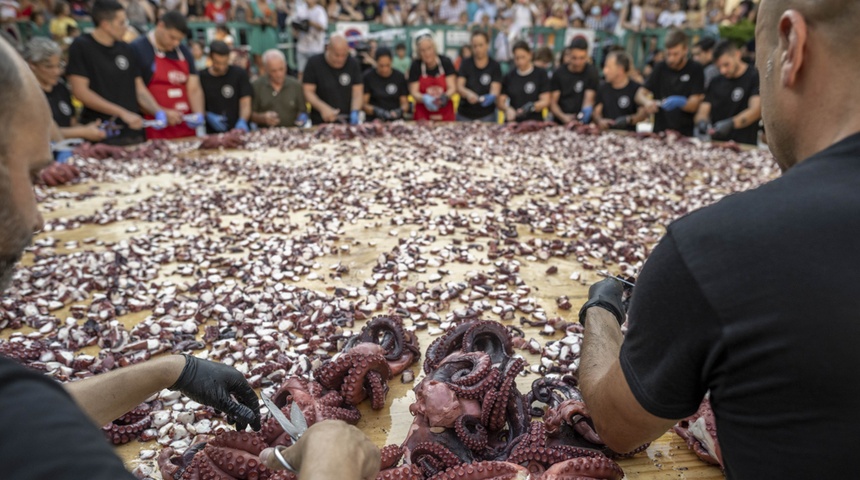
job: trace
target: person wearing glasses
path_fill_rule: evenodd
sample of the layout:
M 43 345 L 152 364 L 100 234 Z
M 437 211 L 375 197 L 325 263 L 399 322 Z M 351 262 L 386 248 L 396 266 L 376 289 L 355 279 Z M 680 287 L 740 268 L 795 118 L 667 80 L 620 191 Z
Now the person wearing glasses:
M 418 51 L 418 58 L 412 62 L 409 75 L 409 92 L 416 101 L 414 116 L 414 120 L 455 121 L 454 107 L 450 99 L 456 92 L 456 82 L 457 72 L 452 62 L 448 57 L 438 54 L 432 36 L 429 32 L 419 35 L 416 39 L 416 47 Z

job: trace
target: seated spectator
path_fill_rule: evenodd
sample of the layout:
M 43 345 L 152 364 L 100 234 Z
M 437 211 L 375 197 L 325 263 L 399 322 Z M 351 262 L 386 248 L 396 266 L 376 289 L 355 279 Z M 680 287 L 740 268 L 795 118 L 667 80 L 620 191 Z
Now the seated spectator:
M 599 4 L 594 4 L 590 9 L 584 23 L 586 28 L 597 31 L 604 30 L 605 23 L 602 10 Z
M 396 45 L 395 50 L 395 55 L 392 60 L 393 64 L 393 68 L 398 71 L 405 74 L 409 71 L 411 64 L 412 60 L 407 54 L 407 50 L 405 44 L 401 42 Z
M 531 49 L 526 41 L 517 41 L 513 47 L 514 60 L 516 68 L 508 73 L 502 81 L 502 95 L 498 98 L 497 106 L 505 112 L 505 121 L 509 122 L 533 120 L 539 121 L 543 119 L 543 110 L 550 106 L 551 99 L 549 79 L 546 70 L 536 68 L 533 63 Z
M 358 10 L 362 15 L 362 20 L 367 22 L 378 23 L 381 15 L 381 9 L 379 4 L 379 0 L 360 0 L 358 6 Z
M 141 30 L 145 30 L 149 24 L 155 23 L 155 11 L 152 5 L 146 0 L 120 0 L 120 4 L 125 8 L 129 24 Z
M 376 68 L 364 73 L 363 77 L 365 88 L 363 109 L 370 120 L 377 119 L 384 121 L 391 121 L 403 119 L 404 112 L 408 111 L 409 104 L 407 99 L 408 91 L 407 83 L 404 74 L 392 68 L 392 55 L 390 50 L 386 48 L 380 48 L 376 53 L 375 58 Z
M 286 58 L 280 50 L 272 49 L 265 52 L 262 57 L 263 68 L 264 74 L 255 80 L 252 85 L 253 94 L 251 120 L 261 128 L 276 127 L 295 127 L 301 115 L 306 113 L 306 103 L 301 84 L 294 78 L 287 76 L 287 69 Z
M 642 85 L 630 79 L 628 75 L 633 61 L 625 51 L 616 50 L 610 52 L 607 57 L 603 69 L 605 81 L 598 89 L 594 114 L 594 120 L 602 130 L 613 129 L 636 131 L 636 124 L 647 118 L 648 114 L 641 104 L 637 104 L 637 97 L 641 97 L 644 90 Z
M 454 62 L 454 66 L 457 71 L 459 71 L 461 66 L 464 59 L 472 58 L 472 51 L 470 45 L 464 45 L 459 48 L 458 56 Z
M 61 63 L 62 50 L 58 44 L 48 38 L 36 37 L 29 40 L 25 48 L 24 57 L 35 76 L 48 101 L 54 122 L 64 138 L 81 138 L 88 141 L 95 142 L 103 140 L 106 136 L 105 131 L 99 128 L 101 121 L 96 120 L 84 125 L 79 125 L 72 104 L 71 95 L 67 86 L 62 79 L 63 67 Z
M 654 29 L 659 27 L 658 20 L 662 10 L 659 5 L 659 0 L 646 0 L 646 3 L 643 9 L 643 29 Z
M 75 19 L 71 17 L 71 12 L 69 4 L 64 0 L 56 0 L 53 13 L 54 13 L 54 18 L 50 21 L 50 25 L 49 29 L 53 39 L 59 44 L 63 44 L 68 34 L 68 26 L 78 27 Z
M 483 19 L 486 19 L 487 24 L 495 23 L 498 12 L 498 8 L 496 4 L 496 0 L 478 0 L 478 9 L 473 17 L 473 21 L 483 25 L 484 21 Z
M 388 27 L 400 27 L 404 25 L 406 16 L 404 12 L 409 11 L 402 7 L 400 2 L 396 1 L 387 1 L 383 10 L 381 17 L 381 23 Z
M 567 28 L 569 24 L 564 6 L 561 4 L 557 4 L 551 8 L 551 14 L 547 17 L 543 24 L 544 27 L 558 29 Z
M 329 41 L 325 53 L 311 58 L 308 63 L 302 82 L 304 95 L 312 109 L 310 117 L 314 125 L 325 123 L 345 123 L 356 124 L 360 123 L 360 112 L 364 98 L 363 79 L 358 61 L 349 54 L 349 45 L 342 35 L 333 35 Z
M 19 21 L 23 21 L 28 20 L 30 16 L 34 10 L 34 5 L 32 0 L 19 0 L 19 6 L 17 10 L 17 14 L 16 19 Z
M 333 0 L 339 4 L 339 13 L 337 17 L 329 17 L 331 18 L 335 18 L 339 21 L 363 21 L 364 17 L 359 6 L 359 0 Z
M 662 28 L 679 27 L 684 26 L 687 20 L 686 13 L 680 9 L 680 3 L 676 0 L 671 0 L 669 4 L 669 9 L 662 12 L 658 18 L 658 23 Z
M 467 4 L 466 0 L 442 0 L 439 5 L 438 10 L 436 15 L 436 19 L 439 23 L 451 25 L 456 24 L 459 20 L 461 13 L 465 12 L 467 8 Z
M 205 6 L 204 15 L 209 21 L 220 24 L 225 23 L 230 20 L 230 12 L 232 8 L 231 2 L 228 0 L 207 0 Z
M 88 2 L 85 0 L 72 0 L 70 4 L 71 13 L 72 17 L 78 20 L 88 20 L 90 16 L 90 10 L 88 6 Z
M 421 26 L 432 25 L 434 22 L 429 12 L 427 4 L 427 0 L 419 0 L 413 11 L 407 16 L 407 24 L 410 26 Z
M 228 26 L 222 22 L 215 27 L 215 31 L 213 36 L 214 40 L 220 41 L 225 43 L 232 49 L 235 45 L 235 41 Z
M 28 28 L 30 37 L 38 37 L 51 38 L 51 36 L 49 25 L 42 10 L 35 10 L 30 14 Z
M 253 90 L 246 71 L 236 66 L 230 64 L 231 49 L 226 43 L 219 41 L 213 41 L 210 45 L 209 52 L 210 66 L 202 71 L 199 76 L 204 95 L 204 101 L 206 108 L 207 133 L 215 133 L 222 132 L 235 128 L 248 131 L 252 108 L 252 96 Z M 279 80 L 278 67 L 272 69 L 274 79 Z M 269 111 L 268 107 L 261 102 L 260 110 Z M 275 105 L 279 99 L 273 99 L 271 104 Z M 289 96 L 285 91 L 284 98 Z
M 207 67 L 207 59 L 205 53 L 204 48 L 202 43 L 198 41 L 192 41 L 188 43 L 191 54 L 194 59 L 194 65 L 196 70 L 201 71 L 205 70 Z

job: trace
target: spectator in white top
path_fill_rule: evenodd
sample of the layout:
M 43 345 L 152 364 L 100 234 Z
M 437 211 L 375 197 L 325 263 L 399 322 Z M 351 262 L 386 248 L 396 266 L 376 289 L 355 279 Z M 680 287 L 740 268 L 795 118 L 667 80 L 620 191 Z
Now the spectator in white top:
M 519 37 L 523 29 L 533 27 L 535 19 L 539 17 L 540 13 L 537 6 L 530 0 L 516 0 L 516 2 L 511 8 L 511 12 L 513 16 L 513 22 L 511 26 L 512 31 L 508 36 L 513 40 Z
M 570 6 L 570 10 L 569 21 L 573 24 L 575 20 L 584 21 L 586 16 L 579 2 L 580 1 L 573 1 Z
M 309 58 L 318 54 L 324 53 L 325 49 L 325 36 L 328 25 L 328 15 L 324 7 L 320 5 L 318 0 L 306 0 L 307 8 L 297 12 L 297 16 L 294 20 L 294 26 L 300 26 L 296 46 L 297 66 L 300 78 Z
M 432 17 L 430 16 L 427 4 L 425 0 L 419 0 L 419 1 L 414 10 L 407 16 L 407 24 L 410 26 L 418 26 L 431 25 L 434 23 Z
M 437 19 L 439 23 L 451 25 L 456 24 L 460 19 L 460 15 L 467 11 L 467 2 L 464 0 L 442 0 L 438 8 Z
M 662 28 L 681 27 L 687 22 L 686 13 L 680 10 L 680 3 L 676 0 L 671 0 L 669 10 L 665 10 L 658 16 L 658 23 Z
M 381 22 L 388 27 L 400 27 L 404 25 L 405 15 L 400 3 L 396 0 L 386 2 L 386 3 L 381 16 Z
M 478 2 L 478 9 L 474 18 L 474 23 L 482 23 L 482 16 L 487 17 L 490 23 L 495 22 L 497 16 L 498 8 L 495 0 L 482 0 Z

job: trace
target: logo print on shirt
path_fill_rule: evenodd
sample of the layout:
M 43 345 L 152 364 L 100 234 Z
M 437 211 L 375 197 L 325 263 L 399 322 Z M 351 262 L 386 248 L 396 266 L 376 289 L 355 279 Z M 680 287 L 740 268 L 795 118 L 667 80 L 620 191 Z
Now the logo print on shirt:
M 122 55 L 118 55 L 115 59 L 115 63 L 117 67 L 121 70 L 126 71 L 129 67 L 129 63 L 128 59 L 124 56 Z
M 168 80 L 170 84 L 175 85 L 184 85 L 187 81 L 188 77 L 182 72 L 178 70 L 172 70 L 168 72 Z
M 487 73 L 484 73 L 480 76 L 479 81 L 481 85 L 486 86 L 490 84 L 491 80 L 491 76 Z
M 628 108 L 631 104 L 629 96 L 623 96 L 618 99 L 618 104 L 619 108 L 624 109 Z
M 234 88 L 230 85 L 224 85 L 223 87 L 222 85 L 221 93 L 223 98 L 228 99 L 232 98 L 234 94 Z
M 524 91 L 526 94 L 530 94 L 534 93 L 536 89 L 536 84 L 535 86 L 534 82 L 528 81 L 524 86 Z
M 69 104 L 64 101 L 60 101 L 58 105 L 58 108 L 63 115 L 67 116 L 71 116 L 72 114 L 72 110 Z
M 349 85 L 351 78 L 350 80 L 350 75 L 346 73 L 342 73 L 339 77 L 339 81 L 340 85 L 345 86 Z
M 742 87 L 738 87 L 734 89 L 732 93 L 732 97 L 731 97 L 734 102 L 739 102 L 743 99 L 744 93 L 745 93 L 743 88 Z
M 680 81 L 683 82 L 689 82 L 691 77 L 690 76 L 689 74 L 685 74 L 680 77 Z
M 390 83 L 386 86 L 385 91 L 390 95 L 395 95 L 397 92 L 397 88 L 396 84 Z
M 581 81 L 577 81 L 575 85 L 574 90 L 577 93 L 582 93 L 584 86 L 584 82 L 580 80 Z

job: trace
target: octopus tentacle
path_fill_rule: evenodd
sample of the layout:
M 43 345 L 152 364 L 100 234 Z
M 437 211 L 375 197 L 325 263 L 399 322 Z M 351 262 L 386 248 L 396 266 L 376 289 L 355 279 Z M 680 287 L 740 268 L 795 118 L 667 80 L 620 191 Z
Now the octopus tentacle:
M 367 377 L 366 388 L 370 391 L 371 401 L 371 408 L 377 411 L 385 407 L 385 399 L 388 388 L 380 373 L 376 371 L 371 371 L 367 373 L 366 379 Z
M 425 442 L 414 447 L 411 452 L 411 460 L 413 464 L 418 465 L 426 476 L 431 476 L 462 463 L 461 459 L 451 451 L 445 447 L 437 443 Z
M 503 376 L 502 382 L 498 390 L 497 400 L 493 406 L 488 427 L 491 430 L 499 430 L 505 425 L 505 415 L 509 396 L 516 391 L 515 382 L 517 376 L 523 368 L 525 361 L 521 358 L 517 358 L 510 362 Z
M 605 457 L 578 457 L 554 465 L 546 470 L 541 478 L 544 480 L 570 480 L 582 478 L 595 478 L 613 480 L 621 480 L 624 475 L 622 469 L 617 463 L 610 459 Z
M 424 480 L 424 475 L 420 468 L 417 465 L 409 464 L 398 467 L 381 470 L 375 480 Z
M 473 480 L 510 480 L 522 478 L 528 478 L 529 473 L 527 469 L 515 464 L 505 462 L 489 461 L 486 461 L 456 466 L 430 477 L 430 480 L 462 480 L 466 479 Z
M 391 444 L 391 445 L 387 445 L 380 449 L 380 468 L 384 470 L 395 466 L 400 461 L 404 453 L 402 446 Z
M 474 322 L 464 336 L 462 342 L 462 348 L 464 352 L 483 351 L 491 357 L 493 365 L 499 363 L 503 364 L 514 354 L 511 336 L 509 331 L 501 324 L 497 322 L 488 320 Z
M 462 415 L 456 420 L 455 429 L 457 436 L 464 445 L 474 452 L 481 452 L 487 445 L 488 438 L 486 428 L 481 423 L 479 418 L 471 415 Z
M 449 355 L 454 352 L 461 349 L 463 337 L 472 326 L 474 322 L 465 322 L 456 326 L 438 338 L 428 347 L 424 364 L 424 371 L 429 374 L 432 371 Z

